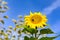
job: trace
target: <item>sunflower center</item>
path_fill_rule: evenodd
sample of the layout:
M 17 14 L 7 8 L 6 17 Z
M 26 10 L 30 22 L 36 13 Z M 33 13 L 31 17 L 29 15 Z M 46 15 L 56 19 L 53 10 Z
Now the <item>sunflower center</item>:
M 31 17 L 31 21 L 33 24 L 37 24 L 41 22 L 41 18 L 42 19 L 40 15 L 35 15 Z

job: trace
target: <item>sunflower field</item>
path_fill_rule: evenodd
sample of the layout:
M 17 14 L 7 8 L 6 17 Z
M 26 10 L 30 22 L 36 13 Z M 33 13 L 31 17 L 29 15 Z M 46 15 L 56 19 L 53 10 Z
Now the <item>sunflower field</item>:
M 12 26 L 8 26 L 8 28 L 4 28 L 4 24 L 5 24 L 4 19 L 8 20 L 9 19 L 9 16 L 6 15 L 2 16 L 4 12 L 5 13 L 9 9 L 7 5 L 7 2 L 4 2 L 4 1 L 0 0 L 0 3 L 1 5 L 0 5 L 0 23 L 2 26 L 0 26 L 0 40 L 54 40 L 55 38 L 59 37 L 60 35 L 52 36 L 50 37 L 48 35 L 50 34 L 51 35 L 51 34 L 57 34 L 50 29 L 49 24 L 47 23 L 48 22 L 48 19 L 46 15 L 41 13 L 41 12 L 32 12 L 31 10 L 30 12 L 29 15 L 24 15 L 24 16 L 20 15 L 18 16 L 19 19 L 18 20 L 12 19 L 12 21 L 14 23 L 15 27 Z M 3 19 L 3 18 L 5 18 Z M 22 20 L 23 19 L 23 20 Z M 3 27 L 2 27 L 3 26 Z

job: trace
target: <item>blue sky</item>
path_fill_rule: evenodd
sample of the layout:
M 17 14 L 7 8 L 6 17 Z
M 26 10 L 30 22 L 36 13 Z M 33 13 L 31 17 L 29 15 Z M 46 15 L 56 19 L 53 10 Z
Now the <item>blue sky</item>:
M 35 12 L 42 12 L 42 13 L 47 15 L 48 20 L 48 24 L 49 24 L 51 29 L 55 32 L 59 34 L 60 32 L 60 0 L 4 0 L 9 3 L 8 4 L 9 10 L 3 15 L 8 15 L 9 17 L 9 19 L 4 19 L 5 21 L 5 27 L 10 26 L 8 25 L 15 26 L 14 23 L 12 23 L 11 19 L 17 19 L 19 18 L 16 16 L 20 15 L 25 16 L 23 15 L 28 15 L 30 11 Z M 60 38 L 60 37 L 56 39 L 57 40 L 59 40 Z M 7 21 L 8 21 L 8 22 L 7 23 Z

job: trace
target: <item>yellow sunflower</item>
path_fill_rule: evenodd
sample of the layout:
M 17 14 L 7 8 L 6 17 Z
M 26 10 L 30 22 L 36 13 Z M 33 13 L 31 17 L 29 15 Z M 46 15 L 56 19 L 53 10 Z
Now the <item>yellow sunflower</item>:
M 47 20 L 47 19 L 45 15 L 41 15 L 43 14 L 39 12 L 33 12 L 35 13 L 30 12 L 30 15 L 28 15 L 24 17 L 25 21 L 25 25 L 29 26 L 31 28 L 38 28 L 38 27 L 42 28 L 48 24 L 46 24 Z

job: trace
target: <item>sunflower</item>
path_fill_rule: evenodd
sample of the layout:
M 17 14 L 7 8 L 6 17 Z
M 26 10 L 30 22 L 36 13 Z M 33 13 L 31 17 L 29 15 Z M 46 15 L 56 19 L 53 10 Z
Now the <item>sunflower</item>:
M 24 17 L 25 22 L 25 26 L 26 25 L 31 28 L 40 28 L 38 27 L 42 28 L 46 26 L 47 24 L 46 25 L 47 20 L 46 15 L 42 15 L 42 13 L 38 12 L 33 12 L 35 13 L 30 12 L 30 15 L 28 15 Z

